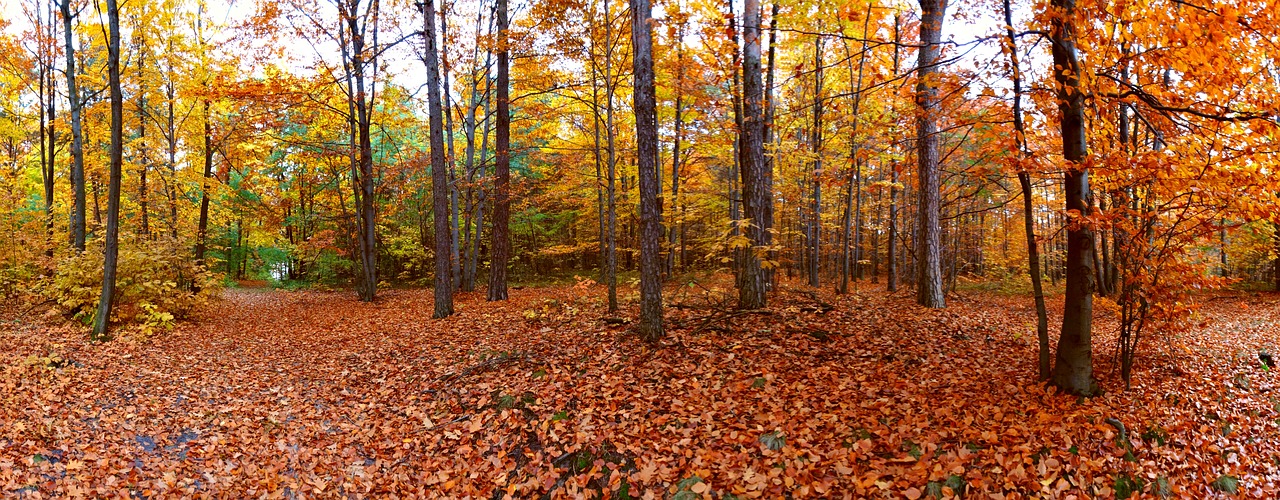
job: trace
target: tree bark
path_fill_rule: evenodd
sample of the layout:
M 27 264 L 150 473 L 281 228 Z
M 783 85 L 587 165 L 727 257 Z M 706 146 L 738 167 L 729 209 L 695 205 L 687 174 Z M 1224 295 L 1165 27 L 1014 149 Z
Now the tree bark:
M 637 163 L 641 226 L 640 245 L 640 317 L 638 327 L 641 338 L 649 342 L 657 342 L 663 335 L 663 310 L 661 292 L 661 249 L 662 225 L 660 207 L 655 80 L 652 51 L 651 6 L 649 0 L 631 0 L 633 60 L 633 106 L 636 121 Z
M 444 318 L 453 314 L 453 290 L 451 269 L 453 260 L 450 256 L 452 245 L 449 216 L 449 185 L 445 153 L 439 66 L 435 26 L 435 15 L 434 0 L 423 1 L 424 26 L 423 36 L 425 41 L 424 60 L 427 73 L 428 107 L 430 135 L 430 157 L 432 173 L 432 185 L 435 267 L 434 306 L 433 318 Z M 506 0 L 498 0 L 501 6 Z M 371 196 L 370 192 L 366 191 L 366 196 Z
M 616 159 L 614 119 L 614 85 L 612 71 L 613 44 L 612 39 L 612 18 L 608 0 L 603 0 L 603 15 L 605 22 L 605 71 L 604 75 L 606 116 L 605 122 L 607 147 L 606 180 L 607 241 L 606 246 L 606 277 L 608 308 L 608 314 L 616 314 L 618 310 L 617 289 L 617 222 Z
M 1080 68 L 1075 45 L 1075 0 L 1051 0 L 1054 11 L 1050 32 L 1054 64 L 1059 70 L 1054 72 L 1057 85 L 1063 153 L 1066 163 L 1065 186 L 1066 208 L 1070 218 L 1067 228 L 1066 287 L 1062 327 L 1052 379 L 1054 384 L 1071 393 L 1089 396 L 1097 393 L 1098 388 L 1092 373 L 1091 329 L 1094 264 L 1092 256 L 1093 234 L 1087 223 L 1078 219 L 1090 214 L 1088 169 L 1084 165 L 1087 156 L 1086 135 L 1084 116 L 1084 97 L 1080 89 L 1079 74 Z
M 810 145 L 814 158 L 811 176 L 811 207 L 808 234 L 809 257 L 808 285 L 815 288 L 820 287 L 821 216 L 823 165 L 822 147 L 823 143 L 823 111 L 822 104 L 823 84 L 823 68 L 825 63 L 822 57 L 822 37 L 816 37 L 814 44 L 814 85 L 812 129 L 810 133 Z
M 939 157 L 936 118 L 938 103 L 938 93 L 936 85 L 936 67 L 940 59 L 939 45 L 947 0 L 920 0 L 922 11 L 918 65 L 918 79 L 916 92 L 917 108 L 917 154 L 919 183 L 918 196 L 917 231 L 920 239 L 915 246 L 915 253 L 919 262 L 917 285 L 917 303 L 928 308 L 941 308 L 945 306 L 941 267 L 941 250 Z
M 108 201 L 103 270 L 103 280 L 98 308 L 94 319 L 93 340 L 106 340 L 114 296 L 119 248 L 119 218 L 123 139 L 122 135 L 123 123 L 123 100 L 120 78 L 120 38 L 118 0 L 107 0 L 108 28 L 108 68 L 110 111 L 110 133 Z
M 506 278 L 510 247 L 509 221 L 510 217 L 510 122 L 509 95 L 509 62 L 507 0 L 496 0 L 496 13 L 498 26 L 497 89 L 496 159 L 495 170 L 495 204 L 492 235 L 492 253 L 487 297 L 489 301 L 507 300 Z
M 764 116 L 763 109 L 764 100 L 761 61 L 761 16 L 759 0 L 745 0 L 743 18 L 743 120 L 741 172 L 744 214 L 751 223 L 746 232 L 752 247 L 743 252 L 738 307 L 742 309 L 757 309 L 767 306 L 768 281 L 762 257 L 766 256 L 772 242 L 772 194 L 771 177 L 765 169 L 763 149 Z
M 889 210 L 887 264 L 887 290 L 892 293 L 897 291 L 898 277 L 897 248 L 897 226 L 898 214 L 897 197 L 898 175 L 898 161 L 895 154 L 891 168 L 891 181 L 889 197 Z M 898 74 L 900 61 L 899 57 L 900 43 L 900 30 L 901 18 L 899 14 L 894 17 L 894 49 L 892 63 L 894 76 Z M 894 113 L 896 117 L 896 103 L 893 108 Z
M 84 165 L 82 122 L 81 112 L 82 107 L 77 80 L 77 73 L 73 41 L 72 16 L 70 9 L 70 0 L 61 0 L 60 7 L 62 15 L 63 31 L 65 46 L 67 90 L 70 111 L 72 139 L 70 152 L 71 158 L 71 179 L 74 201 L 70 220 L 72 244 L 78 252 L 83 252 L 85 247 L 86 233 L 86 195 Z

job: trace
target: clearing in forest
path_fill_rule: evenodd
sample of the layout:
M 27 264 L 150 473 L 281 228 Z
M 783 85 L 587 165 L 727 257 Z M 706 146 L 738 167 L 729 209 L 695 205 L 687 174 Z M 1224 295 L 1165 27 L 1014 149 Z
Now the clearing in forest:
M 839 297 L 783 290 L 773 309 L 742 314 L 719 306 L 709 290 L 684 288 L 670 295 L 669 335 L 657 346 L 640 342 L 625 323 L 605 320 L 601 289 L 563 286 L 512 290 L 510 302 L 488 303 L 481 292 L 460 295 L 457 316 L 431 321 L 432 296 L 425 290 L 387 290 L 374 304 L 358 303 L 350 293 L 229 290 L 195 320 L 148 342 L 125 340 L 89 344 L 85 332 L 31 315 L 5 317 L 0 326 L 0 482 L 4 496 L 174 497 L 229 496 L 528 498 L 782 498 L 946 497 L 989 493 L 1052 497 L 1154 495 L 1200 497 L 1233 492 L 1255 498 L 1275 495 L 1280 481 L 1276 375 L 1258 355 L 1280 345 L 1280 309 L 1275 295 L 1231 295 L 1208 300 L 1199 328 L 1174 339 L 1153 339 L 1127 392 L 1112 371 L 1109 311 L 1098 313 L 1098 370 L 1107 394 L 1089 400 L 1058 394 L 1035 381 L 1035 338 L 1029 299 L 989 295 L 951 297 L 952 309 L 928 310 L 878 289 Z

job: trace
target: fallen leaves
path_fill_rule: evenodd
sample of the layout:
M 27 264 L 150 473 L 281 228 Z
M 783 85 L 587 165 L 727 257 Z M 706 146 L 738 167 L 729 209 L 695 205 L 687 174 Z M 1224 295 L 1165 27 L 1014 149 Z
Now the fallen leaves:
M 1212 326 L 1180 337 L 1193 356 L 1153 350 L 1140 363 L 1133 390 L 1084 400 L 1057 394 L 1034 381 L 1034 344 L 1019 331 L 1030 301 L 981 295 L 942 312 L 919 309 L 905 300 L 873 293 L 825 299 L 837 307 L 807 312 L 784 306 L 772 314 L 724 315 L 708 326 L 705 309 L 670 310 L 670 336 L 656 347 L 638 342 L 625 323 L 607 323 L 593 286 L 514 290 L 511 303 L 489 303 L 466 293 L 458 301 L 466 313 L 441 321 L 428 320 L 429 292 L 392 290 L 376 304 L 358 304 L 347 293 L 232 291 L 200 320 L 147 343 L 86 344 L 77 330 L 7 321 L 0 335 L 0 491 L 50 494 L 197 496 L 296 494 L 323 497 L 429 496 L 452 497 L 620 495 L 666 497 L 948 497 L 964 493 L 1054 497 L 1116 495 L 1123 488 L 1200 497 L 1235 490 L 1248 496 L 1271 496 L 1280 482 L 1275 372 L 1261 368 L 1255 353 L 1279 345 L 1276 304 L 1255 299 L 1246 313 L 1230 301 L 1214 301 Z M 1125 423 L 1131 450 L 1125 449 L 1107 418 Z M 1110 359 L 1099 355 L 1099 374 L 1110 374 Z M 1097 354 L 1115 342 L 1102 334 Z

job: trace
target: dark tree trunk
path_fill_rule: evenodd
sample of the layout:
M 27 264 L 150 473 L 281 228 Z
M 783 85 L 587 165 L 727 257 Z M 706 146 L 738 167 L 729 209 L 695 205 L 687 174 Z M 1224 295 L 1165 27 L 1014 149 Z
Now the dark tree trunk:
M 70 222 L 72 243 L 76 250 L 83 252 L 86 238 L 86 195 L 83 153 L 83 142 L 81 110 L 82 106 L 77 81 L 77 74 L 70 7 L 70 0 L 61 0 L 60 7 L 62 15 L 63 31 L 65 45 L 67 90 L 70 111 L 72 139 L 70 152 L 71 156 L 71 180 L 74 200 Z
M 1024 165 L 1019 165 L 1017 174 L 1023 198 L 1024 222 L 1028 253 L 1028 273 L 1031 280 L 1035 303 L 1037 319 L 1037 336 L 1039 345 L 1038 374 L 1040 380 L 1048 380 L 1050 376 L 1050 351 L 1046 308 L 1040 270 L 1040 259 L 1035 235 L 1033 195 L 1030 176 Z M 1023 160 L 1025 149 L 1025 131 L 1021 108 L 1022 86 L 1015 32 L 1012 27 L 1012 18 L 1010 0 L 1003 0 L 1007 39 L 1011 65 L 1014 96 L 1012 112 L 1015 132 L 1015 157 L 1019 160 Z
M 859 144 L 857 139 L 862 88 L 863 72 L 868 50 L 864 39 L 858 66 L 855 90 L 852 94 L 852 124 L 850 134 L 850 151 L 849 155 L 850 167 L 844 211 L 844 223 L 841 250 L 841 277 L 837 291 L 842 294 L 848 293 L 848 283 L 852 272 L 855 282 L 860 274 L 858 262 L 861 257 L 862 179 L 858 152 Z M 865 16 L 864 25 L 864 38 L 867 32 L 871 15 L 869 3 Z M 852 57 L 849 61 L 850 79 L 854 77 L 853 72 Z M 850 215 L 856 200 L 856 212 Z M 848 49 L 847 42 L 845 46 L 847 53 Z
M 149 150 L 146 143 L 146 130 L 147 106 L 146 95 L 147 91 L 145 70 L 146 58 L 146 39 L 142 35 L 142 30 L 138 29 L 138 87 L 138 99 L 137 108 L 139 147 L 138 154 L 138 161 L 140 169 L 139 186 L 139 197 L 140 235 L 145 239 L 150 238 L 149 205 L 147 179 L 149 167 Z
M 683 101 L 684 61 L 683 38 L 686 24 L 683 20 L 678 24 L 676 39 L 677 49 L 676 80 L 674 84 L 675 90 L 674 119 L 674 132 L 672 154 L 671 198 L 672 202 L 672 212 L 676 212 L 679 202 L 681 153 L 683 126 Z M 667 228 L 668 234 L 668 256 L 665 271 L 669 274 L 674 272 L 676 259 L 677 228 L 674 219 Z M 680 219 L 683 226 L 683 216 Z M 685 265 L 682 259 L 681 266 Z
M 456 292 L 461 282 L 460 231 L 460 212 L 459 201 L 460 195 L 456 167 L 457 163 L 454 148 L 453 106 L 451 100 L 451 90 L 449 77 L 451 68 L 448 57 L 448 40 L 447 36 L 448 24 L 446 12 L 449 4 L 445 3 L 439 13 L 441 37 L 440 51 L 443 97 L 443 108 L 448 170 L 449 183 L 451 244 L 450 248 L 451 270 L 451 284 Z
M 925 307 L 940 308 L 945 306 L 941 267 L 941 252 L 939 156 L 936 117 L 938 102 L 936 67 L 940 60 L 939 47 L 947 0 L 920 0 L 923 13 L 921 18 L 917 92 L 917 155 L 919 184 L 918 195 L 917 232 L 919 236 L 914 249 L 918 262 L 917 303 Z
M 107 0 L 107 9 L 109 29 L 108 54 L 108 67 L 110 106 L 110 133 L 108 201 L 104 256 L 102 288 L 97 312 L 94 319 L 93 340 L 106 340 L 108 333 L 108 327 L 113 303 L 119 245 L 119 210 L 120 200 L 123 139 L 122 135 L 123 121 L 123 100 L 120 78 L 120 37 L 118 4 L 116 0 Z
M 203 171 L 201 193 L 200 208 L 197 229 L 197 239 L 195 251 L 195 261 L 198 266 L 204 266 L 207 243 L 207 235 L 209 208 L 209 191 L 211 187 L 210 182 L 212 175 L 212 162 L 213 156 L 210 102 L 207 97 L 202 104 L 203 126 Z
M 641 307 L 638 328 L 641 338 L 654 343 L 663 336 L 663 312 L 661 292 L 661 251 L 660 244 L 662 233 L 660 206 L 655 86 L 652 51 L 651 7 L 648 0 L 631 0 L 634 90 L 633 95 L 633 107 L 636 119 L 637 165 L 640 202 L 640 283 Z
M 609 315 L 618 313 L 617 286 L 617 198 L 616 178 L 617 180 L 614 119 L 614 85 L 612 71 L 612 18 L 608 0 L 603 0 L 603 12 L 605 31 L 605 70 L 604 74 L 606 117 L 605 124 L 607 145 L 606 182 L 606 221 L 607 231 L 606 254 L 606 277 L 608 308 Z
M 434 0 L 428 0 L 423 3 L 425 48 L 424 59 L 427 72 L 427 81 L 430 136 L 430 155 L 432 174 L 432 185 L 435 268 L 434 305 L 433 318 L 444 318 L 453 314 L 453 290 L 451 269 L 453 260 L 451 256 L 452 242 L 449 215 L 449 195 L 450 189 L 445 154 L 439 66 L 435 26 L 435 15 Z M 502 14 L 505 19 L 505 0 L 498 0 Z M 371 197 L 371 193 L 366 190 L 365 197 Z
M 506 300 L 508 296 L 506 278 L 510 247 L 509 221 L 510 217 L 510 151 L 509 66 L 509 48 L 507 44 L 507 0 L 496 0 L 496 11 L 498 29 L 497 106 L 495 184 L 495 202 L 492 235 L 492 253 L 487 297 L 489 301 Z
M 1093 235 L 1087 224 L 1075 219 L 1090 214 L 1088 169 L 1084 167 L 1087 153 L 1084 113 L 1084 98 L 1081 92 L 1079 78 L 1080 65 L 1076 53 L 1074 24 L 1075 0 L 1052 0 L 1051 5 L 1055 12 L 1050 31 L 1054 65 L 1062 70 L 1054 72 L 1057 85 L 1064 159 L 1069 163 L 1065 177 L 1066 210 L 1072 215 L 1067 227 L 1066 286 L 1062 328 L 1052 378 L 1054 384 L 1069 392 L 1082 395 L 1096 395 L 1098 388 L 1092 373 L 1091 325 L 1094 266 L 1092 251 Z
M 823 137 L 822 133 L 823 103 L 823 68 L 825 64 L 822 57 L 822 37 L 816 37 L 814 45 L 814 88 L 812 128 L 810 132 L 810 144 L 814 160 L 811 175 L 812 188 L 808 235 L 809 256 L 808 285 L 815 288 L 820 286 L 821 232 L 822 181 L 823 173 L 822 153 Z
M 891 168 L 891 181 L 889 197 L 888 247 L 887 252 L 887 291 L 896 293 L 898 280 L 897 247 L 897 221 L 898 217 L 897 196 L 898 174 L 898 163 L 895 155 Z M 899 70 L 900 28 L 900 16 L 894 16 L 894 30 L 893 75 L 897 75 Z M 896 105 L 893 113 L 896 115 Z
M 739 296 L 738 307 L 742 309 L 757 309 L 767 306 L 768 281 L 762 257 L 767 256 L 766 251 L 771 246 L 772 212 L 772 194 L 771 177 L 765 169 L 763 148 L 764 116 L 763 109 L 764 99 L 761 62 L 761 14 L 759 0 L 745 0 L 743 18 L 743 87 L 742 154 L 741 171 L 744 213 L 750 223 L 746 233 L 752 247 L 742 253 L 743 259 L 739 284 Z

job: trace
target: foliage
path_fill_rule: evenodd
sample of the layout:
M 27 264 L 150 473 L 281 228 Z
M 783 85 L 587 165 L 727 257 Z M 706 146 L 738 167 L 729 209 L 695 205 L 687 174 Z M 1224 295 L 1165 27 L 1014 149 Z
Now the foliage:
M 116 286 L 116 306 L 111 322 L 137 325 L 137 331 L 145 336 L 173 328 L 175 320 L 186 318 L 218 296 L 221 286 L 218 276 L 197 266 L 184 256 L 187 243 L 180 240 L 162 238 L 152 241 L 124 241 L 119 254 L 119 279 Z M 69 317 L 87 325 L 92 323 L 100 293 L 102 277 L 102 254 L 89 248 L 83 254 L 65 256 L 52 276 L 40 280 L 35 286 L 41 295 L 53 302 Z
M 605 324 L 598 283 L 512 290 L 510 302 L 486 302 L 482 294 L 460 295 L 461 316 L 429 321 L 432 295 L 427 291 L 391 289 L 375 304 L 356 303 L 346 292 L 230 290 L 197 322 L 178 323 L 160 342 L 90 344 L 77 328 L 31 323 L 31 316 L 0 320 L 0 486 L 55 497 L 83 488 L 102 495 L 131 490 L 159 496 L 273 494 L 327 496 L 339 490 L 374 496 L 668 498 L 828 498 L 841 496 L 929 498 L 1044 497 L 1212 497 L 1226 490 L 1251 499 L 1276 496 L 1276 372 L 1260 370 L 1258 347 L 1280 345 L 1280 312 L 1272 296 L 1216 295 L 1203 309 L 1211 323 L 1187 331 L 1180 372 L 1159 362 L 1138 365 L 1134 389 L 1082 400 L 1043 387 L 1029 368 L 1036 346 L 1009 311 L 1028 310 L 1029 298 L 965 292 L 950 310 L 929 311 L 875 289 L 840 297 L 821 292 L 816 297 L 837 307 L 825 312 L 800 310 L 814 299 L 783 284 L 779 305 L 767 313 L 720 317 L 707 327 L 707 303 L 692 294 L 668 315 L 670 338 L 657 345 L 642 343 L 622 324 Z M 1116 419 L 1129 427 L 1128 446 L 1106 419 Z M 1098 341 L 1104 349 L 1118 340 L 1105 326 Z M 1114 365 L 1104 363 L 1099 373 L 1115 384 Z

